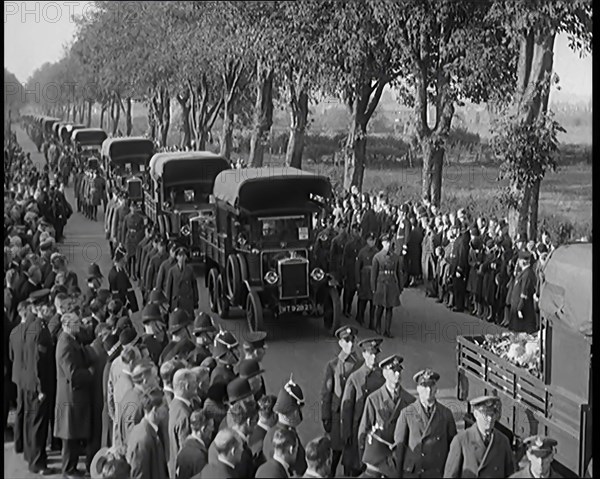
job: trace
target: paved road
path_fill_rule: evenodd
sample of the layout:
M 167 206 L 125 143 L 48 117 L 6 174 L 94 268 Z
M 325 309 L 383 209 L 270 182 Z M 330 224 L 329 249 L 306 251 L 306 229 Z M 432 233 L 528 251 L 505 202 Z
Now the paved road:
M 464 405 L 455 399 L 457 375 L 455 356 L 456 352 L 455 339 L 457 335 L 476 335 L 499 332 L 500 328 L 465 314 L 451 312 L 445 307 L 425 297 L 421 289 L 406 289 L 401 296 L 403 305 L 394 312 L 392 331 L 395 339 L 386 339 L 382 347 L 382 358 L 396 352 L 404 357 L 403 383 L 410 392 L 415 392 L 412 376 L 420 369 L 431 366 L 441 374 L 438 398 L 453 411 L 458 420 L 464 411 Z M 317 319 L 296 318 L 273 324 L 268 324 L 268 349 L 263 366 L 266 370 L 265 378 L 268 392 L 275 395 L 292 374 L 294 379 L 303 389 L 306 401 L 303 424 L 299 428 L 300 437 L 306 442 L 323 432 L 320 419 L 319 397 L 325 363 L 337 353 L 337 342 L 324 332 L 321 321 Z M 108 244 L 105 238 L 102 219 L 94 223 L 75 211 L 65 229 L 65 241 L 61 248 L 80 279 L 85 278 L 88 263 L 96 261 L 106 277 L 111 266 Z M 30 477 L 21 455 L 15 456 L 13 444 L 6 442 L 5 447 L 5 477 L 16 478 Z M 233 332 L 241 341 L 248 330 L 241 311 L 233 317 L 238 319 L 223 320 L 215 317 L 216 322 Z M 16 127 L 18 141 L 37 163 L 43 164 L 44 160 L 24 131 Z M 209 313 L 207 292 L 200 278 L 200 307 Z M 359 327 L 359 338 L 374 336 L 372 331 Z M 72 188 L 66 188 L 67 198 L 76 210 Z M 51 457 L 50 467 L 60 466 L 59 458 Z M 358 325 L 351 319 L 347 319 L 348 324 Z M 139 313 L 133 319 L 139 325 Z M 103 287 L 107 287 L 106 278 Z

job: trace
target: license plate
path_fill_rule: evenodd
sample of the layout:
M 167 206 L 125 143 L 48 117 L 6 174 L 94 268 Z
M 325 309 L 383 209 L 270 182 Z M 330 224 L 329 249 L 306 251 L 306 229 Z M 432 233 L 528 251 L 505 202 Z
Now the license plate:
M 307 312 L 311 309 L 309 304 L 289 304 L 287 305 L 279 305 L 280 313 L 296 313 Z

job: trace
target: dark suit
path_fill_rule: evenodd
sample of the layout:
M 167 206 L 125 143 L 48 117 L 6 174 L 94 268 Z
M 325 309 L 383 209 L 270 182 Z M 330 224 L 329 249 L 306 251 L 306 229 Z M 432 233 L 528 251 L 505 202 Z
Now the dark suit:
M 129 309 L 134 313 L 138 311 L 139 309 L 135 292 L 126 271 L 122 269 L 117 269 L 114 265 L 110 271 L 108 276 L 109 288 L 114 297 L 120 299 L 125 307 L 125 309 Z
M 263 447 L 264 439 L 268 431 L 259 424 L 257 424 L 250 436 L 248 441 L 248 445 L 251 451 L 255 461 L 255 465 L 259 466 L 265 462 L 266 460 L 263 454 Z
M 397 449 L 398 465 L 398 474 L 402 477 L 442 477 L 451 441 L 457 433 L 456 426 L 452 413 L 448 408 L 436 402 L 433 410 L 428 417 L 421 402 L 417 400 L 402 410 L 394 431 L 394 442 L 402 445 Z
M 162 351 L 159 358 L 159 366 L 165 362 L 176 357 L 176 356 L 180 359 L 188 360 L 189 355 L 195 350 L 195 345 L 189 338 L 185 338 L 179 341 L 172 341 L 167 344 Z
M 189 421 L 192 410 L 192 406 L 185 403 L 178 397 L 174 397 L 169 406 L 169 423 L 168 427 L 169 441 L 169 462 L 168 464 L 171 477 L 174 477 L 176 473 L 176 462 L 177 456 L 182 447 L 185 440 L 191 431 Z
M 135 426 L 131 432 L 127 446 L 127 461 L 131 467 L 131 479 L 164 479 L 169 477 L 168 468 L 165 452 L 165 447 L 156 431 L 150 423 L 144 418 Z
M 460 311 L 464 310 L 465 302 L 466 286 L 469 270 L 469 264 L 468 260 L 469 256 L 469 249 L 470 235 L 468 231 L 459 236 L 455 241 L 453 247 L 453 262 L 451 266 L 452 282 L 453 286 L 454 300 L 455 307 Z M 456 273 L 460 273 L 460 277 L 456 277 Z
M 217 382 L 223 382 L 227 384 L 237 377 L 233 370 L 233 366 L 217 362 L 217 366 L 216 366 L 211 373 L 210 380 L 211 385 Z
M 214 462 L 209 462 L 203 469 L 200 474 L 196 475 L 191 479 L 236 479 L 239 477 L 231 467 L 218 460 Z
M 296 434 L 298 449 L 295 464 L 289 465 L 295 476 L 301 476 L 306 471 L 307 465 L 305 455 L 305 450 L 295 428 L 278 423 L 267 432 L 263 441 L 263 455 L 267 461 L 272 460 L 273 456 L 273 444 L 272 444 L 275 431 L 279 428 L 284 428 L 288 429 Z
M 269 478 L 286 479 L 290 477 L 290 473 L 288 473 L 282 464 L 278 462 L 273 459 L 270 459 L 258 468 L 255 478 Z
M 194 437 L 189 436 L 184 442 L 182 447 L 177 456 L 176 463 L 176 479 L 189 479 L 193 476 L 199 474 L 206 465 L 208 461 L 208 452 L 206 446 L 200 441 Z
M 236 466 L 234 470 L 237 477 L 246 478 L 254 477 L 257 468 L 256 466 L 254 457 L 252 452 L 248 445 L 240 435 L 239 437 L 241 441 L 243 449 L 240 461 Z M 213 443 L 208 447 L 208 459 L 209 463 L 217 462 L 218 454 L 213 441 Z
M 98 338 L 91 343 L 92 363 L 92 383 L 91 406 L 92 415 L 90 439 L 87 445 L 87 460 L 86 464 L 89 466 L 96 452 L 101 448 L 102 438 L 102 414 L 104 402 L 103 395 L 103 378 L 104 368 L 107 361 L 107 355 L 99 338 Z
M 169 255 L 165 252 L 159 255 L 158 253 L 148 258 L 147 267 L 145 271 L 143 276 L 144 280 L 143 282 L 145 290 L 149 293 L 152 289 L 156 288 L 160 288 L 162 291 L 162 285 L 158 284 L 158 277 L 161 266 L 165 261 L 169 260 Z
M 458 433 L 451 442 L 450 448 L 444 471 L 444 478 L 506 478 L 514 472 L 514 459 L 509 440 L 499 430 L 494 430 L 492 438 L 486 448 L 476 424 Z
M 517 275 L 512 286 L 510 300 L 510 319 L 509 328 L 513 331 L 520 332 L 533 333 L 537 328 L 537 323 L 533 295 L 536 289 L 536 277 L 532 267 L 528 266 Z M 518 316 L 518 312 L 522 313 L 523 317 L 521 320 Z

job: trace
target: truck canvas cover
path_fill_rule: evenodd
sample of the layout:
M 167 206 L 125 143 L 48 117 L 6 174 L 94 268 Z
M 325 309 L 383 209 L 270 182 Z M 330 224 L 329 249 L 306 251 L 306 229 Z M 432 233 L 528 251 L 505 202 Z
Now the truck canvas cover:
M 81 146 L 95 146 L 93 145 L 101 146 L 104 141 L 107 137 L 107 135 L 105 131 L 99 128 L 81 128 L 83 129 L 73 130 L 71 138 L 73 142 L 78 144 Z
M 101 153 L 103 157 L 107 157 L 113 163 L 120 165 L 130 164 L 147 165 L 154 152 L 154 145 L 152 140 L 142 137 L 128 137 L 126 138 L 110 138 L 105 140 L 102 145 Z
M 591 339 L 592 335 L 592 289 L 593 285 L 592 272 L 592 243 L 575 243 L 562 246 L 552 252 L 543 270 L 543 279 L 540 289 L 540 312 L 551 322 L 560 322 Z
M 222 201 L 236 208 L 255 214 L 278 210 L 307 210 L 314 209 L 316 205 L 314 198 L 327 199 L 331 194 L 331 183 L 327 177 L 289 167 L 265 167 L 263 168 L 248 168 L 224 171 L 216 178 L 213 192 L 215 199 Z
M 85 125 L 68 123 L 60 126 L 58 131 L 61 141 L 65 142 L 69 140 L 71 136 L 72 132 L 78 129 L 85 128 Z
M 209 188 L 208 193 L 210 193 L 216 177 L 221 172 L 229 169 L 229 163 L 225 159 L 218 155 L 210 152 L 173 152 L 169 153 L 159 153 L 153 156 L 149 163 L 150 175 L 155 181 L 162 180 L 164 185 L 190 184 L 205 183 Z

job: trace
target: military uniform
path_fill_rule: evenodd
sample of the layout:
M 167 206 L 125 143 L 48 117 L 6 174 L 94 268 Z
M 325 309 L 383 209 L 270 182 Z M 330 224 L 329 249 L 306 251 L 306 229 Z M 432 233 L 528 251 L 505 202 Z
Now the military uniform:
M 315 243 L 314 250 L 315 265 L 323 270 L 323 271 L 328 272 L 330 267 L 329 260 L 329 255 L 334 232 L 332 226 L 328 226 L 318 233 Z
M 170 259 L 168 254 L 166 251 L 160 254 L 157 249 L 156 253 L 148 257 L 147 267 L 145 271 L 144 281 L 143 282 L 145 290 L 147 294 L 155 288 L 159 288 L 162 292 L 161 286 L 157 282 L 159 270 L 163 263 Z
M 362 248 L 364 242 L 358 234 L 353 234 L 346 243 L 343 250 L 341 270 L 343 281 L 343 311 L 349 316 L 351 312 L 352 304 L 358 282 L 358 277 L 356 274 L 356 264 L 358 255 Z
M 371 288 L 371 271 L 374 257 L 377 252 L 376 246 L 365 245 L 359 252 L 355 264 L 355 276 L 357 280 L 358 291 L 357 322 L 363 325 L 365 311 L 367 302 L 371 302 L 371 306 L 369 320 L 370 324 L 369 329 L 374 322 L 373 292 Z
M 549 437 L 545 436 L 534 435 L 524 440 L 524 444 L 527 449 L 527 455 L 531 454 L 539 458 L 547 458 L 556 451 L 554 449 L 557 445 L 557 441 Z M 523 468 L 509 476 L 509 478 L 533 478 L 535 477 L 531 471 L 531 467 L 528 461 Z M 536 477 L 555 478 L 562 477 L 554 471 L 551 466 L 544 476 L 541 475 Z M 592 477 L 591 473 L 591 458 L 590 460 L 590 465 L 584 477 Z M 544 475 L 544 470 L 540 472 Z
M 509 330 L 520 332 L 533 333 L 537 328 L 537 320 L 535 310 L 533 297 L 536 287 L 536 278 L 532 266 L 528 266 L 518 273 L 514 280 L 511 291 L 510 300 L 510 317 Z M 518 258 L 524 258 L 530 261 L 530 253 L 520 252 Z M 522 319 L 518 317 L 518 313 L 522 313 Z
M 166 297 L 167 278 L 170 270 L 176 263 L 176 258 L 169 256 L 160 265 L 158 271 L 154 288 L 156 288 L 163 292 Z
M 125 306 L 128 309 L 135 313 L 139 310 L 138 304 L 134 289 L 125 270 L 115 265 L 111 269 L 108 276 L 109 287 L 114 298 L 119 299 Z M 118 251 L 115 255 L 119 255 Z
M 144 218 L 136 208 L 135 210 L 127 214 L 123 219 L 121 235 L 123 239 L 123 243 L 127 256 L 127 262 L 130 275 L 132 276 L 134 280 L 138 277 L 134 266 L 136 258 L 136 249 L 139 243 L 144 238 Z
M 329 271 L 333 277 L 337 280 L 341 288 L 343 277 L 342 273 L 343 251 L 349 237 L 347 230 L 343 229 L 332 239 L 329 254 Z M 345 228 L 345 224 L 341 227 Z
M 380 306 L 384 308 L 391 308 L 400 306 L 400 297 L 403 282 L 402 278 L 401 261 L 398 255 L 390 251 L 379 251 L 373 258 L 371 273 L 371 287 L 374 292 L 373 299 L 375 306 Z
M 345 442 L 343 441 L 341 431 L 341 410 L 342 398 L 347 381 L 350 375 L 360 367 L 361 362 L 354 352 L 347 354 L 341 350 L 338 355 L 327 363 L 321 391 L 321 418 L 323 422 L 325 430 L 330 436 L 333 453 L 332 472 L 335 476 L 335 471 L 342 454 Z M 336 331 L 336 338 L 343 339 L 354 341 L 358 331 L 353 327 L 343 326 Z

